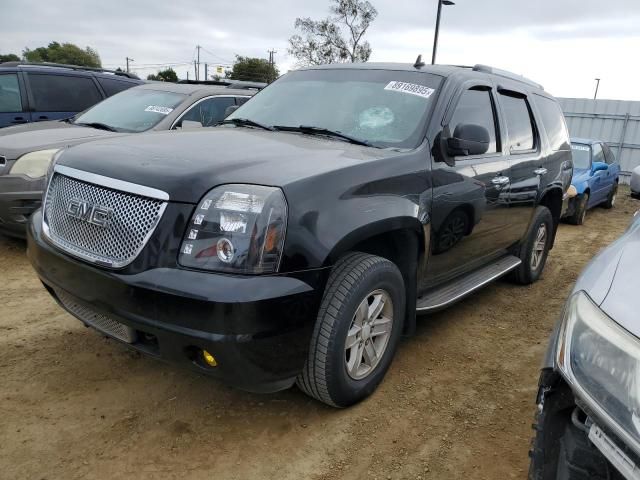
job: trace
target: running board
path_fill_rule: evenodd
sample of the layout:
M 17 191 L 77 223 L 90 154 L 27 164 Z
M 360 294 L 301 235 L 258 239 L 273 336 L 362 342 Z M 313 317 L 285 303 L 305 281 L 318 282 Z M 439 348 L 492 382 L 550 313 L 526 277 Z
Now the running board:
M 522 262 L 520 259 L 512 255 L 508 255 L 492 262 L 491 263 L 468 274 L 459 279 L 449 282 L 428 292 L 417 299 L 417 312 L 425 312 L 439 310 L 461 299 L 496 279 L 504 275 L 519 266 Z

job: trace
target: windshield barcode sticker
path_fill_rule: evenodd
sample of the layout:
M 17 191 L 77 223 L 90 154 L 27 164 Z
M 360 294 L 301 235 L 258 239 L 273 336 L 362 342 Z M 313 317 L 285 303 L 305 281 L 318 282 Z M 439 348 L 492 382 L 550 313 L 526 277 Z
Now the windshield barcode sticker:
M 154 106 L 152 105 L 145 108 L 146 113 L 147 112 L 152 112 L 167 115 L 173 111 L 173 109 L 171 108 L 159 106 Z
M 431 88 L 421 85 L 397 81 L 391 81 L 386 85 L 385 90 L 396 91 L 400 92 L 414 95 L 419 96 L 425 98 L 429 98 L 433 94 L 435 90 Z

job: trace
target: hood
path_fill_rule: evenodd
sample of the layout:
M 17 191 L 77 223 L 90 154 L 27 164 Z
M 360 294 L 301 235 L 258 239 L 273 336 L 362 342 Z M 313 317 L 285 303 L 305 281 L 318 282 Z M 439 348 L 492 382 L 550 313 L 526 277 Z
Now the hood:
M 68 150 L 58 160 L 59 164 L 102 175 L 159 189 L 169 194 L 171 201 L 190 203 L 196 203 L 210 189 L 221 184 L 244 183 L 284 187 L 288 183 L 342 168 L 396 155 L 398 152 L 354 145 L 342 141 L 295 133 L 265 131 L 247 128 L 216 127 L 191 131 L 168 131 L 88 143 Z
M 96 139 L 126 135 L 122 133 L 118 133 L 86 127 L 78 126 L 58 121 L 49 121 L 10 127 L 0 130 L 0 155 L 4 156 L 9 160 L 14 160 L 26 153 L 39 150 L 54 148 L 61 148 Z
M 610 287 L 600 308 L 618 323 L 634 335 L 640 338 L 640 317 L 638 313 L 640 309 L 640 295 L 638 295 L 638 288 L 640 276 L 640 215 L 623 239 L 626 240 L 620 245 L 621 251 L 615 272 L 612 277 Z

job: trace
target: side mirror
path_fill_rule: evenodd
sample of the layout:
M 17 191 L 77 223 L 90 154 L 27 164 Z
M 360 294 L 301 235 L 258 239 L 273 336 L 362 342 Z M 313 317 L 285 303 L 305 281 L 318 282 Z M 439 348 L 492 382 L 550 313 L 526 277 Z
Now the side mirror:
M 490 139 L 488 130 L 482 126 L 473 124 L 459 124 L 456 127 L 452 137 L 447 139 L 447 153 L 452 156 L 466 156 L 481 155 L 487 152 L 489 147 Z
M 594 174 L 599 171 L 604 171 L 608 170 L 608 164 L 604 162 L 593 162 L 592 165 L 591 170 L 592 174 Z
M 230 106 L 225 109 L 224 116 L 225 118 L 229 116 L 232 113 L 236 111 L 239 107 L 238 105 L 234 105 Z
M 192 129 L 203 128 L 203 126 L 200 122 L 196 121 L 188 120 L 183 120 L 181 126 L 183 130 Z

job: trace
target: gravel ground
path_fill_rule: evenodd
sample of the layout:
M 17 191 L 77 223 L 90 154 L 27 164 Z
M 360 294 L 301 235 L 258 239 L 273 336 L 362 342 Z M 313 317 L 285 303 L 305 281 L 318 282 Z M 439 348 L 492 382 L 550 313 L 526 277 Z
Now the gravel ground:
M 403 341 L 383 384 L 371 398 L 348 410 L 335 410 L 312 401 L 296 389 L 264 396 L 233 390 L 210 379 L 148 359 L 90 331 L 55 305 L 38 281 L 24 256 L 25 243 L 0 237 L 0 267 L 2 282 L 0 293 L 0 479 L 94 479 L 115 478 L 166 479 L 360 479 L 490 479 L 525 478 L 539 364 L 550 332 L 572 285 L 588 259 L 622 233 L 639 204 L 622 189 L 618 205 L 611 211 L 597 208 L 589 213 L 584 227 L 563 225 L 541 281 L 530 287 L 517 287 L 504 281 L 493 284 L 446 311 L 420 319 L 416 336 Z

